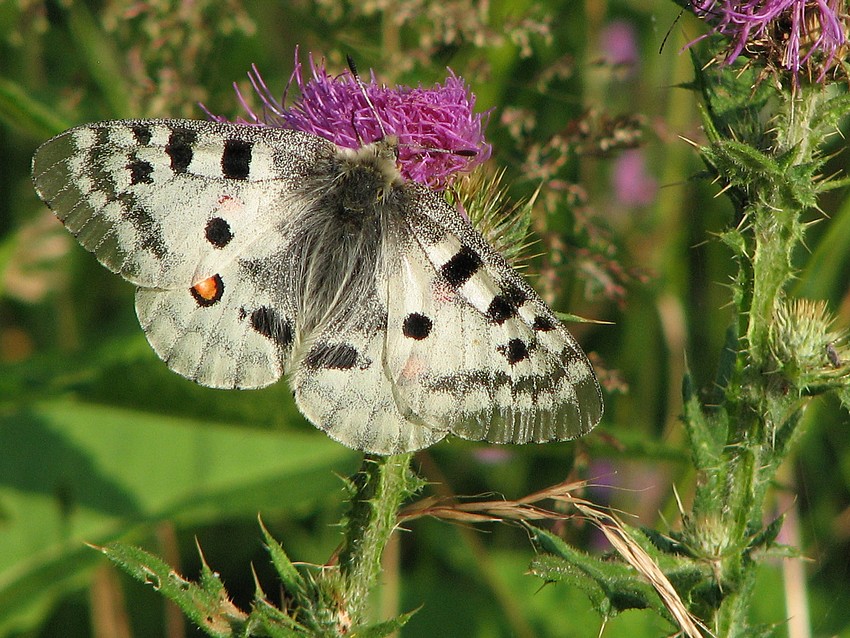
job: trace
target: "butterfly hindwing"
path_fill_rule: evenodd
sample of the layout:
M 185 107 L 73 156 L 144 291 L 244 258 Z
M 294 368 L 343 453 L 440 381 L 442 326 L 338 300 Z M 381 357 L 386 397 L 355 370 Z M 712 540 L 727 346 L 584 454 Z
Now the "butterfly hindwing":
M 386 314 L 371 308 L 372 316 L 379 318 L 380 325 L 364 324 L 360 330 L 350 331 L 343 335 L 331 332 L 319 335 L 295 370 L 290 380 L 299 408 L 308 419 L 334 439 L 350 447 L 382 454 L 394 454 L 423 448 L 441 440 L 448 432 L 447 427 L 437 428 L 424 422 L 416 415 L 402 412 L 392 380 L 388 374 L 385 359 L 387 355 L 384 326 Z
M 271 283 L 281 280 L 279 250 L 270 256 L 256 256 L 251 262 L 239 258 L 224 265 L 219 272 L 191 289 L 165 289 L 137 288 L 136 310 L 141 325 L 151 346 L 170 368 L 185 377 L 203 385 L 219 388 L 256 388 L 268 385 L 281 378 L 292 351 L 296 333 L 296 312 L 291 297 Z M 275 241 L 262 245 L 267 250 L 275 248 Z
M 399 397 L 426 423 L 449 423 L 454 435 L 503 443 L 572 439 L 590 430 L 602 416 L 601 392 L 588 361 L 574 340 L 539 297 L 459 214 L 430 192 L 422 191 L 418 208 L 421 214 L 408 216 L 408 225 L 416 243 L 403 250 L 401 276 L 390 279 L 387 354 Z

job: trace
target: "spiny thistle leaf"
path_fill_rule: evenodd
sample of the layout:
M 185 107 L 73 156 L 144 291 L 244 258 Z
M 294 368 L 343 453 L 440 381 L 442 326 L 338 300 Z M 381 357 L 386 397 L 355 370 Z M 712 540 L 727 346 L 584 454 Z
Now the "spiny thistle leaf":
M 691 47 L 690 52 L 696 74 L 695 84 L 702 94 L 705 104 L 702 108 L 709 140 L 728 139 L 733 131 L 736 139 L 761 147 L 768 147 L 769 143 L 765 136 L 764 127 L 760 114 L 768 102 L 771 94 L 767 86 L 762 85 L 756 86 L 757 72 L 754 68 L 737 69 L 732 73 L 709 63 L 709 58 L 702 57 Z
M 829 135 L 838 133 L 838 124 L 847 117 L 850 112 L 850 93 L 843 93 L 835 97 L 828 98 L 825 102 L 821 104 L 818 110 L 818 117 L 814 122 L 815 126 L 813 133 L 815 138 L 821 138 Z
M 696 468 L 702 470 L 709 468 L 717 468 L 722 462 L 728 427 L 728 416 L 723 408 L 719 408 L 711 415 L 707 415 L 694 391 L 691 375 L 686 372 L 683 384 L 683 399 L 684 423 L 689 439 L 689 448 Z
M 132 576 L 151 586 L 180 607 L 190 620 L 211 636 L 218 638 L 227 638 L 234 635 L 234 629 L 245 625 L 248 616 L 236 607 L 229 599 L 218 575 L 203 561 L 201 578 L 198 584 L 190 582 L 177 573 L 163 560 L 139 548 L 119 543 L 112 543 L 99 549 L 110 559 Z
M 271 535 L 260 518 L 259 522 L 266 547 L 269 552 L 273 565 L 279 576 L 284 589 L 287 594 L 299 599 L 305 594 L 308 588 L 306 581 L 291 562 L 283 548 Z
M 777 547 L 775 542 L 780 532 L 785 519 L 785 515 L 780 515 L 765 527 L 750 540 L 749 546 L 748 550 L 772 550 Z
M 271 638 L 304 638 L 311 634 L 308 629 L 296 622 L 282 611 L 264 599 L 255 599 L 247 624 L 250 628 L 245 635 L 249 636 L 253 635 L 264 636 Z
M 467 177 L 457 182 L 454 189 L 446 191 L 447 201 L 466 212 L 472 225 L 515 267 L 528 257 L 527 252 L 533 242 L 530 238 L 531 212 L 537 193 L 524 202 L 511 199 L 502 183 L 504 176 L 504 169 L 492 174 L 486 173 L 482 168 Z
M 652 586 L 648 583 L 636 578 L 633 568 L 619 562 L 602 560 L 572 548 L 560 538 L 542 529 L 532 528 L 533 539 L 541 549 L 550 553 L 537 556 L 531 563 L 531 573 L 550 582 L 566 582 L 579 588 L 583 591 L 602 618 L 609 618 L 628 609 L 652 609 L 671 622 L 675 622 Z
M 372 625 L 354 629 L 350 635 L 353 638 L 383 638 L 399 631 L 410 619 L 416 611 L 417 610 L 401 615 L 395 618 Z

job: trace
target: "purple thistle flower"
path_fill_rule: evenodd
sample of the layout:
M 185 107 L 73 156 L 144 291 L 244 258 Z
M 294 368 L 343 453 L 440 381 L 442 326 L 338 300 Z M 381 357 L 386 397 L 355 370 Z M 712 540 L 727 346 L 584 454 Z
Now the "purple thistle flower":
M 732 41 L 726 53 L 725 63 L 729 64 L 742 54 L 756 54 L 765 53 L 774 66 L 791 71 L 796 84 L 800 70 L 805 69 L 821 83 L 827 73 L 843 56 L 842 48 L 847 45 L 848 37 L 846 31 L 847 15 L 841 12 L 842 0 L 698 0 L 693 3 L 695 13 L 713 25 L 713 31 L 727 36 Z
M 342 147 L 355 148 L 382 138 L 386 135 L 397 135 L 400 171 L 406 179 L 417 181 L 437 190 L 445 189 L 458 174 L 468 172 L 491 156 L 491 147 L 485 140 L 483 131 L 488 114 L 473 114 L 474 97 L 462 79 L 451 73 L 444 83 L 431 88 L 389 87 L 378 84 L 372 72 L 368 82 L 363 81 L 363 89 L 349 70 L 332 78 L 322 64 L 317 65 L 310 54 L 310 76 L 305 82 L 296 49 L 295 66 L 286 91 L 280 100 L 274 98 L 254 65 L 248 76 L 263 105 L 262 114 L 257 114 L 248 104 L 237 88 L 238 98 L 249 119 L 239 118 L 238 122 L 300 130 L 323 137 Z M 288 108 L 284 106 L 289 88 L 294 83 L 300 91 L 300 97 Z M 207 112 L 214 120 L 226 120 Z

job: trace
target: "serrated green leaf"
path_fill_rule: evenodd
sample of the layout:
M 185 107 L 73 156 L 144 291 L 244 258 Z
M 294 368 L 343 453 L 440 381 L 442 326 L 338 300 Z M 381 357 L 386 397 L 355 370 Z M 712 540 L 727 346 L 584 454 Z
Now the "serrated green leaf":
M 779 162 L 771 156 L 749 145 L 732 140 L 721 140 L 712 145 L 709 152 L 716 163 L 720 164 L 724 170 L 724 176 L 732 181 L 736 180 L 741 183 L 746 183 L 754 174 L 781 177 L 785 172 Z M 725 171 L 734 171 L 735 174 L 728 175 Z
M 753 537 L 749 545 L 749 550 L 758 549 L 768 549 L 772 548 L 780 532 L 785 519 L 785 515 L 780 515 L 763 528 L 757 535 Z
M 281 610 L 264 600 L 255 600 L 248 622 L 250 629 L 249 635 L 259 634 L 256 629 L 261 629 L 264 635 L 270 638 L 302 638 L 308 634 L 307 628 L 297 622 Z
M 708 139 L 713 142 L 730 137 L 731 131 L 736 139 L 762 147 L 768 146 L 764 141 L 764 127 L 760 115 L 770 99 L 770 90 L 765 84 L 757 82 L 758 69 L 753 65 L 742 69 L 739 64 L 731 67 L 707 64 L 712 54 L 705 55 L 695 47 L 690 47 L 689 51 L 695 71 L 695 84 L 701 92 L 706 107 L 701 109 Z M 710 43 L 715 44 L 722 40 L 722 36 L 709 36 Z
M 306 582 L 290 560 L 283 548 L 271 535 L 260 519 L 260 525 L 266 547 L 269 552 L 273 565 L 279 576 L 284 589 L 287 593 L 293 596 L 297 599 L 302 597 L 307 588 Z
M 728 426 L 728 416 L 723 406 L 717 406 L 713 409 L 711 414 L 707 414 L 693 390 L 690 374 L 686 374 L 683 384 L 683 422 L 690 441 L 689 447 L 695 466 L 700 471 L 709 468 L 717 469 L 722 462 L 722 453 L 726 442 Z
M 829 98 L 818 106 L 817 117 L 813 122 L 818 132 L 813 134 L 813 138 L 817 139 L 825 137 L 835 132 L 840 122 L 846 118 L 850 112 L 850 93 L 843 93 L 837 96 Z
M 600 583 L 586 575 L 580 568 L 564 558 L 548 554 L 541 554 L 533 559 L 530 565 L 530 573 L 549 582 L 555 583 L 559 582 L 575 587 L 587 596 L 592 606 L 604 619 L 612 615 L 611 605 Z
M 726 390 L 730 380 L 733 376 L 736 368 L 740 344 L 739 343 L 738 327 L 736 323 L 733 323 L 726 329 L 724 345 L 720 353 L 712 396 L 711 405 L 718 406 L 722 404 Z M 725 440 L 725 433 L 718 433 L 717 441 Z
M 154 587 L 160 593 L 180 607 L 187 617 L 209 635 L 218 638 L 228 638 L 233 635 L 234 626 L 244 625 L 247 616 L 230 602 L 220 578 L 204 562 L 200 584 L 193 583 L 185 579 L 176 572 L 163 560 L 139 548 L 119 543 L 112 543 L 100 549 L 104 554 L 128 573 L 139 580 Z
M 392 634 L 400 630 L 410 619 L 417 610 L 406 613 L 389 620 L 384 621 L 361 628 L 355 628 L 351 634 L 351 638 L 383 638 Z
M 652 609 L 669 621 L 674 621 L 652 586 L 640 578 L 631 567 L 620 562 L 600 559 L 574 549 L 558 537 L 544 530 L 532 528 L 533 540 L 544 550 L 554 552 L 548 555 L 539 555 L 532 561 L 531 570 L 533 574 L 550 581 L 565 581 L 578 587 L 585 593 L 593 606 L 604 619 L 629 609 Z

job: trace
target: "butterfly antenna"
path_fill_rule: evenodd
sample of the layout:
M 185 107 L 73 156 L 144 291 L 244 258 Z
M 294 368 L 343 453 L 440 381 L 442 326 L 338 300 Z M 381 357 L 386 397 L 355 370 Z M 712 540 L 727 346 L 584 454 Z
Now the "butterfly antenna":
M 350 70 L 364 98 L 371 110 L 378 124 L 382 134 L 382 138 L 386 138 L 387 134 L 382 121 L 374 104 L 368 94 L 365 84 L 358 73 L 355 61 L 350 55 L 346 55 L 347 63 Z
M 671 34 L 674 27 L 680 20 L 684 14 L 685 8 L 682 8 L 671 25 L 669 27 L 663 39 L 659 48 L 659 54 L 662 53 L 667 41 Z M 691 5 L 690 1 L 688 4 Z

